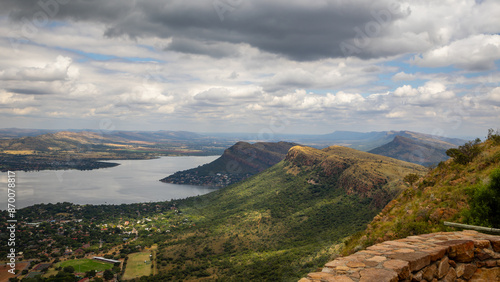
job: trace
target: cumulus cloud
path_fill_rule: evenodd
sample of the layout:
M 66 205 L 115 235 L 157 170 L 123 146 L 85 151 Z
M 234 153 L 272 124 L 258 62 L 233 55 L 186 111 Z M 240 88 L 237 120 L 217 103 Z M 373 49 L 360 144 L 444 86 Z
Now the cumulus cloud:
M 426 52 L 420 56 L 414 57 L 412 61 L 415 65 L 426 67 L 437 67 L 454 66 L 468 70 L 477 71 L 491 70 L 495 68 L 495 61 L 500 59 L 500 35 L 490 35 L 480 34 L 455 41 L 448 45 L 436 48 Z
M 415 80 L 417 78 L 415 74 L 410 74 L 403 72 L 397 72 L 392 78 L 392 80 L 397 81 L 408 81 Z
M 45 81 L 66 80 L 71 75 L 69 74 L 76 75 L 78 70 L 69 71 L 72 60 L 71 58 L 62 56 L 57 56 L 55 63 L 50 63 L 42 67 L 10 68 L 12 69 L 2 70 L 0 72 L 0 80 L 6 80 L 29 81 Z
M 438 104 L 442 101 L 448 100 L 454 98 L 455 94 L 451 91 L 447 90 L 445 85 L 438 82 L 431 81 L 424 84 L 426 85 L 415 88 L 409 85 L 405 85 L 398 88 L 394 91 L 394 96 L 408 99 L 404 102 L 419 105 Z
M 86 123 L 88 119 L 108 118 L 121 120 L 130 129 L 142 128 L 157 129 L 166 121 L 172 126 L 182 129 L 207 131 L 212 122 L 217 131 L 227 126 L 237 130 L 244 124 L 259 129 L 278 113 L 289 116 L 294 131 L 331 129 L 332 123 L 345 129 L 374 130 L 389 130 L 393 124 L 401 127 L 457 121 L 456 115 L 473 127 L 472 117 L 480 117 L 483 125 L 499 116 L 498 71 L 500 26 L 496 23 L 500 2 L 492 0 L 435 1 L 343 0 L 285 1 L 220 1 L 233 6 L 225 10 L 216 10 L 212 1 L 150 0 L 110 0 L 105 2 L 78 0 L 51 6 L 46 5 L 63 1 L 4 0 L 0 13 L 0 117 L 15 120 L 17 114 L 24 116 L 17 126 L 29 127 L 31 122 L 43 128 L 42 118 Z M 454 66 L 445 70 L 432 68 Z M 38 118 L 27 119 L 30 114 Z M 484 71 L 473 75 L 469 72 Z
M 485 96 L 485 100 L 488 102 L 494 103 L 495 105 L 500 106 L 500 87 L 497 87 L 493 89 Z

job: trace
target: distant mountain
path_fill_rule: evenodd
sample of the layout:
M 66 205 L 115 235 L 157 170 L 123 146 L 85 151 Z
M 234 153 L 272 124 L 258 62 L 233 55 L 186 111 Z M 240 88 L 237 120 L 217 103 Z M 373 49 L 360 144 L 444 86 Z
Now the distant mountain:
M 410 173 L 424 174 L 425 167 L 340 146 L 333 146 L 321 150 L 303 146 L 294 146 L 287 153 L 284 160 L 256 175 L 240 182 L 205 195 L 174 202 L 180 211 L 194 220 L 195 225 L 175 235 L 167 235 L 158 251 L 163 260 L 159 270 L 164 276 L 158 279 L 164 281 L 185 281 L 196 280 L 198 274 L 189 270 L 191 265 L 207 265 L 207 280 L 236 281 L 297 281 L 302 275 L 315 269 L 330 259 L 338 249 L 337 245 L 347 236 L 364 229 L 366 224 L 392 199 L 404 188 L 403 177 Z M 237 146 L 248 147 L 248 145 L 240 142 Z
M 286 142 L 279 142 L 275 143 L 267 142 L 260 142 L 253 144 L 245 142 L 239 142 L 225 150 L 221 157 L 210 163 L 199 167 L 183 171 L 177 172 L 172 175 L 162 179 L 160 181 L 169 183 L 197 185 L 220 186 L 224 186 L 232 184 L 264 170 L 279 162 L 284 159 L 289 149 L 298 144 Z
M 435 139 L 428 139 L 424 140 L 412 137 L 406 137 L 398 135 L 397 134 L 391 142 L 369 151 L 370 153 L 382 155 L 401 160 L 419 164 L 426 166 L 435 165 L 442 161 L 446 160 L 449 158 L 446 154 L 446 150 L 457 146 L 456 145 L 443 141 Z
M 56 130 L 34 129 L 5 128 L 0 130 L 0 139 L 10 139 L 26 137 L 33 137 L 46 134 L 52 134 L 60 132 L 69 132 L 77 134 L 95 134 L 101 136 L 105 136 L 108 138 L 122 138 L 123 140 L 136 141 L 143 141 L 156 142 L 180 140 L 191 140 L 195 139 L 206 138 L 206 136 L 201 134 L 185 131 L 169 131 L 165 130 L 155 131 L 110 131 L 106 130 L 102 131 L 96 130 L 69 129 L 65 130 Z
M 337 131 L 332 133 L 323 135 L 314 135 L 300 139 L 299 139 L 301 143 L 315 145 L 314 147 L 329 146 L 334 144 L 345 146 L 359 150 L 368 151 L 377 148 L 390 142 L 397 136 L 401 136 L 431 142 L 444 142 L 453 144 L 457 146 L 464 143 L 465 140 L 454 138 L 450 138 L 409 131 L 393 131 L 367 132 Z
M 0 139 L 10 139 L 23 137 L 30 136 L 35 136 L 50 133 L 54 133 L 58 131 L 56 130 L 32 129 L 7 128 L 2 128 L 4 129 L 0 129 Z
M 117 137 L 129 140 L 138 141 L 158 142 L 173 141 L 179 141 L 193 140 L 198 139 L 205 138 L 205 136 L 200 134 L 184 131 L 163 131 L 151 131 L 153 132 L 145 131 L 119 131 L 107 132 L 103 135 L 111 137 Z
M 23 150 L 46 151 L 58 151 L 63 150 L 67 151 L 82 150 L 82 145 L 94 144 L 98 143 L 116 141 L 116 139 L 112 140 L 109 138 L 93 132 L 76 132 L 60 131 L 62 132 L 51 133 L 34 136 L 30 136 L 13 139 L 0 140 L 0 148 L 4 150 Z

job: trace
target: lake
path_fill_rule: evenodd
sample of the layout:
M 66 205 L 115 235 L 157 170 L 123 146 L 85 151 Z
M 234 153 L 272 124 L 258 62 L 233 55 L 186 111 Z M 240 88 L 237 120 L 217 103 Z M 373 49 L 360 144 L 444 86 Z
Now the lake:
M 159 180 L 178 171 L 193 168 L 213 161 L 220 156 L 185 156 L 181 157 L 162 157 L 158 159 L 146 160 L 113 160 L 112 162 L 121 164 L 114 167 L 87 171 L 71 170 L 50 170 L 31 172 L 15 171 L 16 187 L 16 209 L 40 203 L 46 203 L 69 202 L 79 204 L 113 204 L 132 203 L 170 200 L 205 194 L 215 190 L 215 188 L 199 186 L 170 184 L 161 182 Z M 0 174 L 0 210 L 7 210 L 7 172 Z

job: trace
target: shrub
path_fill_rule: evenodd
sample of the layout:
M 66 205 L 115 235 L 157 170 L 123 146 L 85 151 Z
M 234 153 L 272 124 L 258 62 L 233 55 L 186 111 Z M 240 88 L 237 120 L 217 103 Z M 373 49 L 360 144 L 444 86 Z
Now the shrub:
M 420 178 L 419 175 L 418 175 L 414 173 L 409 173 L 411 174 L 406 175 L 403 180 L 405 181 L 403 182 L 407 182 L 411 185 L 409 186 L 413 186 L 413 184 Z
M 490 183 L 486 185 L 479 185 L 474 189 L 472 191 L 472 196 L 470 202 L 470 208 L 468 221 L 474 224 L 489 226 L 500 227 L 500 169 L 495 169 L 490 176 Z
M 69 273 L 74 273 L 75 270 L 73 266 L 67 266 L 63 268 L 63 271 Z
M 494 131 L 493 129 L 489 129 L 487 139 L 493 141 L 493 144 L 496 145 L 500 145 L 500 134 L 498 130 Z
M 472 161 L 481 151 L 481 149 L 479 145 L 481 141 L 479 138 L 473 141 L 470 141 L 461 146 L 457 148 L 452 148 L 446 151 L 446 153 L 449 157 L 453 158 L 454 162 L 465 165 L 466 164 Z

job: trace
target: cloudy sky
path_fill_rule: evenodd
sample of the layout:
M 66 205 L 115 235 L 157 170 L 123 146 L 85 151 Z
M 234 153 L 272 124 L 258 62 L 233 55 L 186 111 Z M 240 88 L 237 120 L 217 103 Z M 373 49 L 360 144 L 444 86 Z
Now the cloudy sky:
M 496 0 L 423 0 L 413 1 L 377 0 L 195 0 L 2 0 L 0 14 L 0 109 L 1 127 L 44 128 L 50 129 L 77 128 L 129 130 L 182 130 L 206 132 L 327 133 L 337 130 L 373 131 L 405 129 L 448 136 L 484 136 L 487 129 L 500 127 L 500 2 Z

